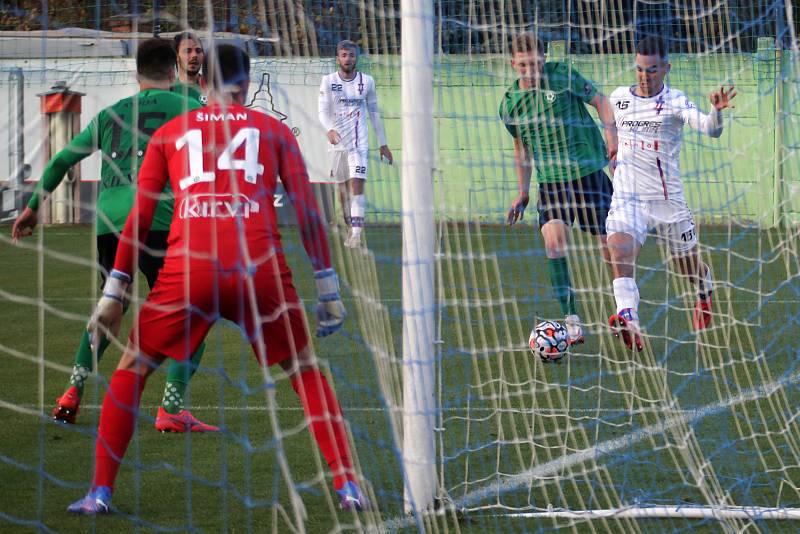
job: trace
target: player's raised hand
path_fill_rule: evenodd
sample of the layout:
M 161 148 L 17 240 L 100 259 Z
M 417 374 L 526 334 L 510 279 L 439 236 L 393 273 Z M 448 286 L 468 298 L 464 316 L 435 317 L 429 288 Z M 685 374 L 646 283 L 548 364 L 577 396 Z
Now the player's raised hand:
M 713 106 L 716 110 L 720 111 L 726 108 L 735 108 L 730 102 L 737 94 L 733 84 L 731 84 L 728 89 L 727 94 L 724 87 L 720 87 L 720 91 L 715 91 L 710 94 L 710 99 Z
M 16 243 L 16 241 L 20 238 L 32 235 L 33 231 L 37 224 L 38 220 L 37 212 L 26 206 L 22 214 L 19 215 L 12 226 L 12 242 Z
M 335 130 L 332 129 L 327 132 L 327 136 L 329 141 L 332 145 L 336 145 L 341 141 L 341 137 L 339 133 Z
M 382 145 L 379 149 L 381 160 L 386 159 L 390 165 L 393 164 L 393 156 L 391 150 L 386 145 Z
M 524 217 L 524 212 L 529 202 L 529 195 L 526 193 L 521 193 L 513 202 L 507 216 L 507 225 L 514 225 L 518 220 L 522 220 Z
M 101 339 L 109 334 L 116 337 L 119 332 L 122 318 L 128 297 L 128 289 L 131 279 L 127 274 L 116 270 L 112 270 L 103 288 L 103 295 L 98 302 L 87 326 L 89 334 L 90 345 L 94 347 L 98 346 Z
M 346 315 L 346 311 L 340 297 L 338 278 L 334 269 L 330 268 L 315 272 L 315 278 L 318 294 L 318 302 L 316 310 L 317 322 L 316 336 L 320 337 L 325 337 L 339 330 L 343 324 Z

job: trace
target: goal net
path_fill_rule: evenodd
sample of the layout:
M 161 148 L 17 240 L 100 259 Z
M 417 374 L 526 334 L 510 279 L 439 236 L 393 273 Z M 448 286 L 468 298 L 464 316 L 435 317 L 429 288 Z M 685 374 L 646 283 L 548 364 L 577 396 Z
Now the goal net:
M 281 370 L 260 371 L 236 325 L 221 322 L 210 331 L 203 360 L 188 388 L 185 408 L 223 431 L 218 434 L 161 435 L 152 428 L 166 373 L 159 371 L 149 380 L 136 433 L 120 472 L 112 523 L 120 528 L 282 531 L 429 530 L 677 532 L 691 529 L 789 531 L 800 514 L 800 456 L 798 342 L 800 299 L 797 222 L 800 215 L 800 58 L 797 10 L 785 0 L 669 1 L 494 0 L 413 2 L 308 0 L 83 2 L 9 2 L 0 19 L 0 101 L 10 103 L 0 120 L 2 220 L 11 222 L 24 207 L 54 145 L 56 121 L 73 136 L 101 109 L 136 92 L 134 50 L 140 40 L 193 28 L 204 42 L 237 42 L 252 54 L 249 104 L 285 122 L 297 138 L 329 224 L 328 233 L 348 315 L 343 331 L 312 343 L 343 407 L 358 473 L 373 503 L 372 512 L 356 515 L 339 511 L 328 468 L 310 436 L 300 404 Z M 714 274 L 713 324 L 699 334 L 691 327 L 697 289 L 676 270 L 665 245 L 649 236 L 636 263 L 644 351 L 631 353 L 607 328 L 615 307 L 611 272 L 596 238 L 575 226 L 568 231 L 566 258 L 586 339 L 557 362 L 543 363 L 528 347 L 529 332 L 541 320 L 565 321 L 553 288 L 536 208 L 538 185 L 534 171 L 524 220 L 506 226 L 506 215 L 518 192 L 513 140 L 497 114 L 501 99 L 518 77 L 511 65 L 511 38 L 526 31 L 544 40 L 548 58 L 585 77 L 603 94 L 636 83 L 635 44 L 647 35 L 661 36 L 668 44 L 671 69 L 666 82 L 709 112 L 709 92 L 733 84 L 738 92 L 718 140 L 685 128 L 680 164 L 687 203 L 697 224 L 700 256 Z M 93 222 L 101 156 L 85 158 L 62 197 L 54 197 L 44 223 L 32 237 L 12 245 L 8 226 L 0 234 L 0 359 L 8 380 L 0 395 L 0 522 L 11 528 L 84 529 L 87 520 L 66 517 L 65 507 L 87 489 L 100 406 L 122 346 L 114 343 L 87 382 L 76 425 L 53 424 L 49 413 L 73 374 L 73 355 L 100 291 Z M 370 122 L 364 248 L 346 248 L 345 212 L 331 178 L 328 146 L 317 108 L 321 77 L 335 71 L 336 43 L 347 38 L 359 45 L 358 70 L 374 78 L 392 166 L 383 160 Z M 417 93 L 432 91 L 432 113 L 404 98 L 405 73 L 426 67 L 401 38 L 402 22 L 428 12 L 429 34 L 416 37 L 432 44 L 433 79 Z M 316 292 L 288 199 L 280 190 L 275 200 L 287 257 L 312 321 Z M 406 199 L 408 170 L 423 165 L 407 134 L 413 121 L 430 125 L 432 198 Z M 42 97 L 60 83 L 81 94 L 81 114 L 63 119 L 42 114 Z M 410 230 L 416 242 L 433 241 L 432 286 L 407 275 L 418 250 L 405 254 Z M 421 469 L 434 501 L 408 498 Z M 427 419 L 430 432 L 409 434 L 409 415 Z M 434 224 L 414 226 L 422 206 L 432 206 Z M 432 332 L 407 328 L 418 315 L 431 318 Z M 148 292 L 141 280 L 135 312 Z

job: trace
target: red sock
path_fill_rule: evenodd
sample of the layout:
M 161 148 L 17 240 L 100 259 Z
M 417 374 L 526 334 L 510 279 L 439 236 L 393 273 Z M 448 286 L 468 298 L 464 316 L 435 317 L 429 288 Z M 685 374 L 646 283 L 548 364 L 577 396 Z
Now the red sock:
M 109 387 L 104 399 L 99 421 L 98 437 L 96 443 L 96 463 L 93 487 L 106 486 L 113 488 L 115 479 L 121 462 L 135 429 L 141 395 L 147 379 L 131 371 L 118 370 L 113 373 Z
M 340 489 L 348 479 L 352 479 L 352 467 L 347 436 L 338 401 L 324 376 L 316 369 L 307 370 L 292 378 L 292 385 L 302 402 L 311 432 L 319 447 L 334 476 L 333 483 L 335 489 Z

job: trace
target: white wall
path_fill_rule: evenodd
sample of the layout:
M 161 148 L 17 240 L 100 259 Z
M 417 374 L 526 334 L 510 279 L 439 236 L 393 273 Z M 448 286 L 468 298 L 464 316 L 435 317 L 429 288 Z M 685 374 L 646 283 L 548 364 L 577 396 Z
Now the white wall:
M 9 101 L 9 69 L 22 67 L 25 78 L 25 160 L 32 168 L 30 183 L 38 180 L 44 167 L 42 148 L 42 118 L 38 94 L 49 91 L 57 81 L 66 81 L 71 90 L 85 93 L 82 102 L 81 128 L 85 127 L 100 110 L 136 92 L 137 86 L 134 75 L 135 62 L 132 58 L 40 59 L 0 60 L 0 106 L 5 107 Z M 275 108 L 280 112 L 287 115 L 286 124 L 298 133 L 297 138 L 303 151 L 312 181 L 327 181 L 329 173 L 325 133 L 317 118 L 318 85 L 323 73 L 333 70 L 332 63 L 309 59 L 306 69 L 302 60 L 294 59 L 291 65 L 276 61 L 254 61 L 249 101 L 258 90 L 264 72 L 270 73 L 270 90 Z M 0 180 L 6 180 L 10 177 L 9 158 L 9 135 L 12 130 L 9 121 L 9 114 L 0 114 Z M 81 163 L 81 176 L 84 181 L 98 180 L 101 158 L 96 154 Z M 270 109 L 268 93 L 263 90 L 257 94 L 256 107 L 267 113 Z

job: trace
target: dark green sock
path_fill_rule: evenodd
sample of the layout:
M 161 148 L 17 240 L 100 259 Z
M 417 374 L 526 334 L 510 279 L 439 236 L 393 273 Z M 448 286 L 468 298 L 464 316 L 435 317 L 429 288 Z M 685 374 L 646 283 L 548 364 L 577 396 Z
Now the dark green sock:
M 84 330 L 79 346 L 74 358 L 75 361 L 72 374 L 70 378 L 69 384 L 76 387 L 79 396 L 82 396 L 86 379 L 92 371 L 93 355 L 91 346 L 89 342 L 89 335 L 88 331 Z M 97 352 L 97 357 L 98 363 L 110 343 L 107 338 L 103 337 Z
M 188 384 L 199 365 L 205 349 L 205 343 L 202 342 L 189 362 L 185 362 L 171 361 L 168 372 L 167 380 L 162 401 L 162 405 L 167 412 L 175 415 L 184 409 L 184 400 L 185 394 Z
M 548 258 L 547 264 L 554 295 L 558 299 L 563 316 L 577 314 L 575 303 L 574 294 L 571 285 L 569 270 L 566 258 L 558 258 L 552 259 Z

